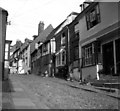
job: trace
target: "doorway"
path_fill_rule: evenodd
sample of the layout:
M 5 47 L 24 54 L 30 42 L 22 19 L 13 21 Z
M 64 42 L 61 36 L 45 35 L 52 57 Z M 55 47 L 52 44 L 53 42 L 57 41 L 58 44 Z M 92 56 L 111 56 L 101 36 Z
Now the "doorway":
M 104 69 L 105 74 L 110 74 L 114 72 L 114 53 L 113 53 L 113 42 L 109 42 L 109 43 L 105 44 L 102 46 L 102 50 L 103 50 L 103 69 Z M 111 70 L 111 68 L 113 69 Z M 112 71 L 112 72 L 111 71 Z
M 115 41 L 116 53 L 116 64 L 117 70 L 117 74 L 120 75 L 120 38 Z

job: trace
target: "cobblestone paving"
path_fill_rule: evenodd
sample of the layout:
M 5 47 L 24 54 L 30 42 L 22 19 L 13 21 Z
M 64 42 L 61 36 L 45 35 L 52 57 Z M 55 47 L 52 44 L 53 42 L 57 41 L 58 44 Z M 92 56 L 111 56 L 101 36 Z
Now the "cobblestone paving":
M 39 76 L 31 75 L 13 75 L 9 77 L 12 78 L 17 79 L 20 81 L 28 88 L 32 90 L 39 99 L 40 103 L 41 102 L 51 109 L 118 109 L 118 103 L 120 103 L 117 99 L 112 98 L 103 94 L 86 91 L 85 91 L 81 89 L 73 88 L 67 85 L 66 84 L 67 81 L 56 78 L 52 78 L 48 77 L 49 78 L 43 78 Z

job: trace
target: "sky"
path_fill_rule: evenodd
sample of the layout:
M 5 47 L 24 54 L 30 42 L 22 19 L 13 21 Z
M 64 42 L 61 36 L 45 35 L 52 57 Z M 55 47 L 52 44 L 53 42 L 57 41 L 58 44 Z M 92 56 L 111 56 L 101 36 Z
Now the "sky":
M 6 39 L 14 41 L 11 43 L 14 44 L 15 44 L 16 40 L 21 40 L 23 43 L 25 38 L 33 39 L 32 36 L 38 34 L 38 25 L 40 21 L 43 21 L 45 25 L 45 29 L 49 24 L 52 24 L 53 28 L 54 28 L 59 25 L 62 21 L 64 21 L 69 14 L 74 11 L 79 13 L 80 11 L 80 7 L 78 6 L 86 0 L 0 0 L 0 7 L 1 7 L 7 10 L 9 14 L 8 17 L 8 21 L 11 21 L 11 25 L 7 25 L 7 28 Z

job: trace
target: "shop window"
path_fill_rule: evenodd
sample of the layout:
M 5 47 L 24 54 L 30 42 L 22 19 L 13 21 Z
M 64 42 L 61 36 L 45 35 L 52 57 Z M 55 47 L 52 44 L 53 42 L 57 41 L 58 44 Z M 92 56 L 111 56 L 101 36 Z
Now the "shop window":
M 87 11 L 86 18 L 87 28 L 88 30 L 93 27 L 99 23 L 100 23 L 100 14 L 99 5 L 96 5 L 93 9 L 88 12 Z

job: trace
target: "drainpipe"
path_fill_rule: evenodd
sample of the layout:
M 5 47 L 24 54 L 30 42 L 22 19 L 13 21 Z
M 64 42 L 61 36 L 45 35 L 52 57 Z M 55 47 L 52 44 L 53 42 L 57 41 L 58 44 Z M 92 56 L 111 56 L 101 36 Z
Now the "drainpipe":
M 115 43 L 115 39 L 113 42 L 113 48 L 114 60 L 114 73 L 117 74 L 117 68 L 116 65 L 117 67 L 116 60 L 116 52 Z
M 70 62 L 70 37 L 69 32 L 69 28 L 70 27 L 66 26 L 68 31 L 68 42 L 67 40 L 68 44 L 68 48 L 67 46 L 68 52 L 68 58 L 67 56 L 68 60 L 68 76 L 69 74 L 70 68 L 69 70 Z
M 80 73 L 80 82 L 82 82 L 82 58 L 80 58 L 79 61 Z
M 80 44 L 80 37 L 79 39 L 79 66 L 80 76 L 79 80 L 80 78 L 80 82 L 82 82 L 82 63 L 83 59 L 81 54 L 82 52 L 82 50 Z

